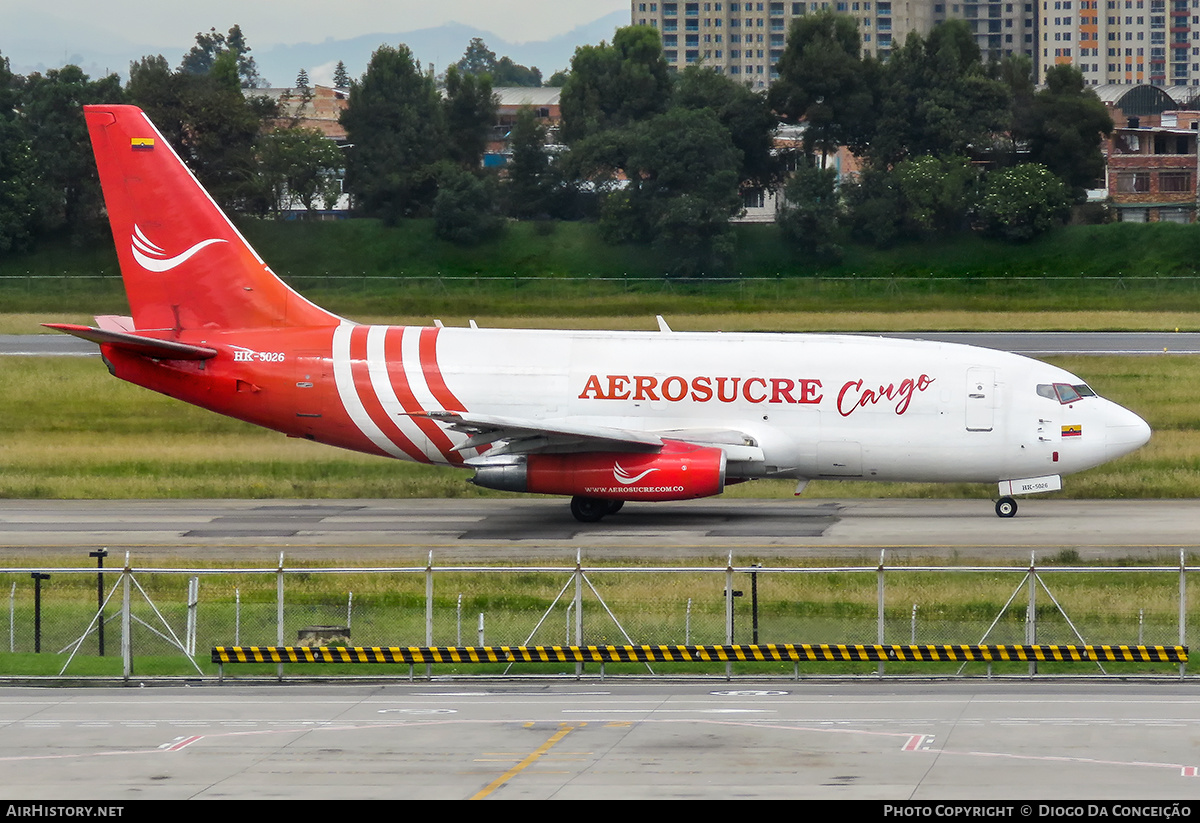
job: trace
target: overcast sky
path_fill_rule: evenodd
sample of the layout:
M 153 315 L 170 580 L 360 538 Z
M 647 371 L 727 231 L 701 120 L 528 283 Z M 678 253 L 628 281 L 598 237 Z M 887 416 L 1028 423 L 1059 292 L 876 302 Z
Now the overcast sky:
M 87 26 L 98 33 L 110 32 L 133 42 L 177 44 L 182 52 L 193 42 L 196 33 L 214 27 L 223 32 L 235 23 L 240 25 L 255 50 L 278 43 L 319 42 L 329 38 L 342 39 L 370 33 L 408 31 L 455 21 L 491 31 L 510 41 L 543 40 L 619 10 L 629 11 L 629 0 L 335 0 L 205 0 L 193 3 L 132 0 L 55 0 L 41 4 L 25 0 L 0 0 L 0 5 L 11 4 L 8 12 L 51 15 L 63 21 L 65 27 Z

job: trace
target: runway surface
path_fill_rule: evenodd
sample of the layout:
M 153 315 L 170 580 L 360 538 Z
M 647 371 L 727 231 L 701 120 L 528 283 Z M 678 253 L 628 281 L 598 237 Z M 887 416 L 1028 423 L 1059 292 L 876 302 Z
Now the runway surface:
M 915 332 L 911 333 L 886 333 L 879 336 L 961 343 L 1031 355 L 1076 354 L 1200 354 L 1200 333 L 1188 332 Z M 62 334 L 11 335 L 0 335 L 0 355 L 69 356 L 98 356 L 98 347 L 88 342 Z
M 0 692 L 0 744 L 5 801 L 195 799 L 873 799 L 977 806 L 990 800 L 1016 802 L 1010 817 L 1029 817 L 1020 806 L 1050 802 L 1194 798 L 1200 795 L 1200 695 L 1184 684 L 976 682 L 966 683 L 767 683 L 755 685 L 711 683 L 404 684 L 380 686 L 222 686 L 107 689 L 6 689 Z
M 849 558 L 875 563 L 883 550 L 892 558 L 957 558 L 1020 563 L 1072 549 L 1084 560 L 1153 559 L 1177 564 L 1181 550 L 1191 555 L 1200 540 L 1200 507 L 1193 501 L 1118 500 L 1114 501 L 1023 499 L 1016 518 L 998 519 L 989 500 L 702 500 L 677 503 L 627 504 L 621 512 L 592 525 L 574 521 L 563 499 L 476 500 L 279 500 L 45 501 L 0 500 L 0 555 L 12 559 L 52 555 L 65 561 L 99 547 L 133 552 L 139 564 L 169 558 L 276 563 L 280 552 L 293 559 L 376 564 L 425 565 L 432 551 L 437 562 L 572 560 L 580 553 L 590 559 L 683 560 L 733 557 L 736 563 L 768 558 Z

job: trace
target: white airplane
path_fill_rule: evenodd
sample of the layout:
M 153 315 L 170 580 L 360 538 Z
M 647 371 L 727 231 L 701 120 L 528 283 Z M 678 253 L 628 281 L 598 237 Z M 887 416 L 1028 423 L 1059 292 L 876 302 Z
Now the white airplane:
M 212 410 L 299 437 L 372 454 L 472 470 L 471 482 L 487 488 L 570 496 L 573 515 L 586 523 L 616 512 L 625 501 L 672 501 L 718 495 L 730 484 L 761 478 L 794 478 L 798 493 L 812 479 L 997 483 L 997 515 L 1011 518 L 1018 508 L 1014 496 L 1060 489 L 1062 476 L 1098 465 L 1146 444 L 1151 430 L 1139 416 L 1095 394 L 1081 379 L 1063 370 L 1025 357 L 971 346 L 846 335 L 675 333 L 660 319 L 658 332 L 553 331 L 358 325 L 316 307 L 283 283 L 248 245 L 139 108 L 89 105 L 85 110 L 132 315 L 97 318 L 98 328 L 60 324 L 51 327 L 98 343 L 111 373 L 122 379 Z

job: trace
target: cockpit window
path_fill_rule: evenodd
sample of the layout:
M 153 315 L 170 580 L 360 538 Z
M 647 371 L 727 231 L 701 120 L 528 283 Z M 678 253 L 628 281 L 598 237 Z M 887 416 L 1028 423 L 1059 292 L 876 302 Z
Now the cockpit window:
M 1038 384 L 1037 389 L 1038 395 L 1049 399 L 1056 400 L 1062 404 L 1067 404 L 1075 402 L 1085 397 L 1093 397 L 1098 395 L 1086 384 L 1073 385 L 1061 383 L 1053 384 Z

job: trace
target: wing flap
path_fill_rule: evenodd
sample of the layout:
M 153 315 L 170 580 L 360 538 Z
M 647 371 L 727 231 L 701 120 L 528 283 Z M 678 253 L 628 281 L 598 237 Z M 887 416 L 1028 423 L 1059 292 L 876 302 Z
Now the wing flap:
M 489 453 L 525 453 L 535 451 L 574 451 L 627 449 L 634 451 L 658 451 L 661 447 L 664 439 L 649 433 L 599 426 L 553 421 L 539 421 L 451 411 L 431 411 L 422 413 L 411 413 L 411 417 L 425 417 L 447 425 L 451 430 L 471 435 L 465 442 L 456 447 L 456 451 L 466 451 L 482 446 L 503 442 Z
M 756 441 L 744 433 L 729 430 L 683 429 L 660 432 L 633 430 L 564 421 L 545 421 L 448 411 L 430 411 L 408 415 L 431 419 L 448 426 L 451 430 L 469 435 L 468 439 L 456 447 L 456 451 L 465 452 L 484 446 L 492 446 L 486 456 L 540 452 L 630 451 L 658 452 L 667 440 L 718 447 L 725 451 L 728 460 L 736 462 L 762 462 L 763 454 Z
M 108 344 L 120 349 L 144 356 L 170 360 L 204 360 L 217 356 L 217 350 L 210 347 L 156 339 L 125 332 L 71 324 L 41 324 L 45 327 L 81 338 L 97 344 Z

